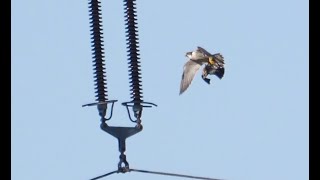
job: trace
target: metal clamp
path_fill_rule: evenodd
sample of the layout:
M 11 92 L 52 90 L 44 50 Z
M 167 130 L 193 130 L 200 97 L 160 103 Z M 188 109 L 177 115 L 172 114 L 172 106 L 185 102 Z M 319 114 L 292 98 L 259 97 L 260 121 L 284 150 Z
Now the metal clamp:
M 141 119 L 143 107 L 148 108 L 150 108 L 154 106 L 158 107 L 157 106 L 157 105 L 153 103 L 140 101 L 131 101 L 129 102 L 123 102 L 122 105 L 125 106 L 126 106 L 127 111 L 130 121 L 135 122 L 139 125 L 140 123 L 141 125 Z M 133 107 L 132 108 L 134 114 L 134 118 L 135 116 L 136 120 L 133 120 L 130 114 L 129 107 Z M 148 105 L 143 105 L 146 104 Z
M 108 101 L 100 102 L 85 104 L 86 105 L 82 105 L 82 107 L 88 106 L 92 106 L 97 105 L 97 106 L 102 123 L 103 122 L 110 120 L 112 118 L 114 103 L 118 101 L 119 100 L 110 100 Z M 110 114 L 108 118 L 105 118 L 105 117 L 107 113 L 107 106 L 110 102 L 112 104 L 111 106 L 111 110 Z
M 126 159 L 126 155 L 123 153 L 121 153 L 119 157 L 120 159 L 119 163 L 118 164 L 118 172 L 124 173 L 128 172 L 130 168 L 129 169 L 129 164 Z M 124 164 L 124 166 L 121 165 Z

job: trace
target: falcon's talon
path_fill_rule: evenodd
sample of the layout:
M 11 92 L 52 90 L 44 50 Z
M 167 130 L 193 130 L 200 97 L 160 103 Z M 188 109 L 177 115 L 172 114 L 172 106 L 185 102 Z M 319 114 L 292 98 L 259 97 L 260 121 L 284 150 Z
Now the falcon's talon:
M 215 63 L 214 58 L 213 57 L 209 57 L 209 64 L 214 65 Z

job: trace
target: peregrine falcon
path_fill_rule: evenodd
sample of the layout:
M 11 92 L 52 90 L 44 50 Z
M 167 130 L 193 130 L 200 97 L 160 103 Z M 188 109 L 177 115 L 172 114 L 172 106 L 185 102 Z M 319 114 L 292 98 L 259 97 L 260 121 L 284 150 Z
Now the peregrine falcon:
M 181 79 L 180 88 L 180 96 L 188 88 L 197 72 L 202 65 L 206 64 L 205 69 L 204 67 L 202 77 L 208 84 L 210 83 L 210 79 L 206 78 L 208 74 L 214 74 L 218 76 L 221 79 L 224 73 L 224 62 L 223 58 L 220 54 L 216 54 L 212 55 L 204 49 L 200 47 L 196 47 L 198 48 L 194 51 L 185 53 L 189 60 L 185 63 L 185 64 L 183 68 L 182 81 Z

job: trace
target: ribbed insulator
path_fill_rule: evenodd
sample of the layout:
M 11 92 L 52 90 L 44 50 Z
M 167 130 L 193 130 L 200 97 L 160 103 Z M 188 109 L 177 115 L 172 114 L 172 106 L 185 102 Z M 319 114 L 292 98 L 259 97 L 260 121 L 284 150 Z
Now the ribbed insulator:
M 135 0 L 124 0 L 124 4 L 126 27 L 127 46 L 129 70 L 129 75 L 131 91 L 131 97 L 133 101 L 138 102 L 142 102 L 142 95 L 141 74 L 139 56 L 138 35 L 136 19 L 137 15 L 136 14 Z
M 95 80 L 96 97 L 96 101 L 101 102 L 107 101 L 107 89 L 106 76 L 104 71 L 105 67 L 104 60 L 103 35 L 102 31 L 101 10 L 100 1 L 98 0 L 90 0 L 89 2 L 89 6 L 91 30 L 92 42 L 91 40 L 92 45 L 93 57 L 94 76 Z

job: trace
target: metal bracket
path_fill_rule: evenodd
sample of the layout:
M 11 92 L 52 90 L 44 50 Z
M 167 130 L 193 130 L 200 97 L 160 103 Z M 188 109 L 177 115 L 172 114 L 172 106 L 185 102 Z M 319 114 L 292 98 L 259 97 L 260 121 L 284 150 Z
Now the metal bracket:
M 88 106 L 92 106 L 97 105 L 97 106 L 102 123 L 103 122 L 110 120 L 112 118 L 114 103 L 118 101 L 119 100 L 108 100 L 110 101 L 99 102 L 91 103 L 83 105 L 81 106 L 83 107 Z M 109 116 L 110 117 L 106 118 L 105 117 L 107 113 L 107 105 L 110 103 L 112 103 L 111 107 L 111 111 Z
M 157 105 L 153 103 L 147 102 L 135 101 L 131 101 L 129 102 L 123 102 L 122 105 L 125 106 L 126 106 L 127 111 L 130 121 L 135 122 L 140 123 L 142 122 L 139 122 L 142 114 L 142 110 L 144 106 L 146 108 L 150 108 L 154 106 L 158 107 L 157 106 Z M 134 113 L 134 117 L 138 119 L 134 120 L 133 120 L 130 114 L 129 107 L 132 107 L 132 109 Z M 148 104 L 146 105 L 143 104 Z
M 142 125 L 134 127 L 115 127 L 109 126 L 104 122 L 102 122 L 100 126 L 102 130 L 113 136 L 118 139 L 118 145 L 120 154 L 119 158 L 120 160 L 118 164 L 118 171 L 124 173 L 129 171 L 129 163 L 127 162 L 125 153 L 126 149 L 126 144 L 125 142 L 126 138 L 127 138 L 133 135 L 142 131 Z
M 101 117 L 101 123 L 100 128 L 104 131 L 116 138 L 118 139 L 118 147 L 120 154 L 119 158 L 120 160 L 118 164 L 118 172 L 124 173 L 129 172 L 129 163 L 127 162 L 125 153 L 126 149 L 126 144 L 125 142 L 127 138 L 138 133 L 142 131 L 143 127 L 141 124 L 141 118 L 143 106 L 149 108 L 153 106 L 157 106 L 156 104 L 147 102 L 136 101 L 126 102 L 122 103 L 122 105 L 126 106 L 129 117 L 131 121 L 136 123 L 137 125 L 134 127 L 124 127 L 108 126 L 106 122 L 112 118 L 113 110 L 114 103 L 118 101 L 116 100 L 111 100 L 109 101 L 108 101 L 93 103 L 82 105 L 82 107 L 88 106 L 92 106 L 97 105 L 98 110 Z M 110 102 L 111 104 L 111 110 L 110 114 L 108 118 L 105 118 L 105 117 L 107 113 L 107 106 Z M 130 114 L 129 107 L 132 107 L 136 120 L 132 119 Z M 143 105 L 146 104 L 148 105 Z

